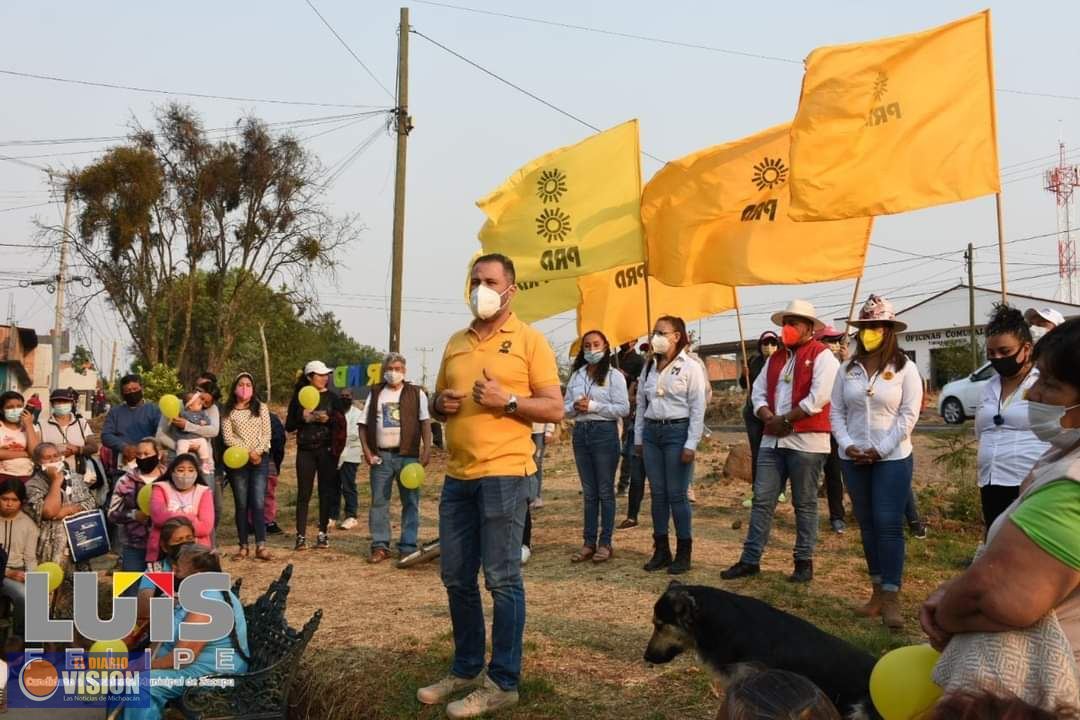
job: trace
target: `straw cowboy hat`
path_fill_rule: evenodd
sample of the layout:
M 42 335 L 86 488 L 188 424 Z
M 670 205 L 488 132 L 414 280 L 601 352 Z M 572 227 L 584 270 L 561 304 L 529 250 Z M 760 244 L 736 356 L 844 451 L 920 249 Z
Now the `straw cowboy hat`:
M 884 297 L 871 294 L 861 309 L 857 319 L 850 320 L 849 324 L 858 327 L 868 324 L 877 323 L 891 323 L 893 327 L 893 332 L 900 333 L 907 329 L 907 323 L 897 320 L 892 303 Z
M 810 302 L 798 299 L 793 299 L 784 310 L 778 311 L 772 314 L 771 319 L 774 324 L 778 326 L 783 326 L 783 318 L 787 316 L 796 316 L 811 321 L 815 332 L 822 330 L 825 325 L 822 321 L 817 318 L 815 307 Z

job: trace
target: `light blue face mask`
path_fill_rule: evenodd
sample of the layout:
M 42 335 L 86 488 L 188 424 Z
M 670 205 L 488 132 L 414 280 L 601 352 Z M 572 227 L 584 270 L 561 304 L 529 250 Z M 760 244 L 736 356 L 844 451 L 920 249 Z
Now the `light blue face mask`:
M 605 356 L 607 354 L 603 351 L 586 351 L 583 355 L 586 362 L 590 365 L 597 365 Z
M 10 423 L 16 423 L 20 422 L 23 411 L 24 413 L 24 408 L 21 407 L 17 408 L 4 409 L 4 419 Z

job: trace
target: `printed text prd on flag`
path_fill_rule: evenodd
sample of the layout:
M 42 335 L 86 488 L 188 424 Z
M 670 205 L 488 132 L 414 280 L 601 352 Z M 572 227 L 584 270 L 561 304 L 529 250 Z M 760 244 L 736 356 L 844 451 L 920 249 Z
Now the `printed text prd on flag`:
M 667 164 L 645 186 L 642 201 L 642 218 L 647 239 L 650 275 L 671 286 L 688 286 L 712 283 L 734 286 L 807 283 L 857 277 L 862 271 L 873 219 L 865 218 L 809 224 L 792 222 L 788 216 L 790 197 L 789 124 L 783 124 L 735 141 L 702 150 Z
M 639 208 L 641 191 L 640 152 L 637 120 L 632 120 L 573 145 L 543 155 L 518 170 L 500 188 L 476 203 L 488 217 L 478 236 L 485 253 L 503 253 L 514 261 L 519 282 L 553 280 L 571 278 L 644 260 Z
M 1000 192 L 989 10 L 930 30 L 869 42 L 819 48 L 809 54 L 798 111 L 791 128 L 791 218 L 800 222 L 898 213 Z

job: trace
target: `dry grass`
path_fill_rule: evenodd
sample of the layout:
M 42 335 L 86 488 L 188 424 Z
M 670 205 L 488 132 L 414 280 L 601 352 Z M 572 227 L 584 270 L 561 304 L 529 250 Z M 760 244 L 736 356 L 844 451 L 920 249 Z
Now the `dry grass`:
M 549 447 L 544 484 L 545 507 L 534 514 L 533 558 L 524 571 L 528 604 L 521 703 L 507 718 L 712 718 L 718 703 L 709 690 L 709 678 L 689 657 L 657 669 L 646 666 L 641 657 L 650 633 L 651 607 L 670 579 L 640 570 L 651 549 L 647 497 L 638 528 L 616 533 L 614 560 L 602 566 L 571 565 L 568 558 L 580 544 L 580 498 L 569 445 L 564 441 Z M 355 530 L 332 532 L 330 551 L 291 552 L 291 535 L 271 540 L 276 559 L 269 563 L 227 561 L 227 571 L 244 576 L 244 601 L 262 591 L 288 561 L 296 565 L 288 610 L 291 622 L 298 627 L 319 607 L 324 611 L 323 623 L 307 652 L 293 696 L 295 718 L 441 718 L 441 709 L 420 707 L 413 696 L 417 687 L 438 678 L 448 669 L 452 648 L 447 605 L 436 562 L 407 570 L 367 565 L 367 472 L 360 471 L 361 523 Z M 864 598 L 867 582 L 856 528 L 839 537 L 821 526 L 814 583 L 794 587 L 783 579 L 790 569 L 795 523 L 790 505 L 780 505 L 760 577 L 724 585 L 732 590 L 760 597 L 874 653 L 918 641 L 917 602 L 969 558 L 979 537 L 977 528 L 951 522 L 945 532 L 934 508 L 922 508 L 931 518 L 930 540 L 909 542 L 906 594 L 907 628 L 891 635 L 877 623 L 855 619 L 850 609 Z M 750 489 L 744 482 L 724 486 L 715 480 L 730 443 L 743 440 L 739 435 L 714 435 L 699 461 L 694 526 L 694 569 L 682 581 L 720 586 L 719 572 L 738 558 L 749 513 L 740 506 Z M 916 485 L 933 486 L 935 503 L 948 494 L 953 485 L 932 462 L 926 438 L 917 437 Z M 421 540 L 434 539 L 442 456 L 429 469 L 430 482 L 423 490 Z M 281 526 L 292 529 L 295 492 L 290 454 L 279 491 Z M 222 543 L 227 552 L 235 541 L 231 510 L 222 523 Z M 619 498 L 619 515 L 625 514 L 625 498 Z M 485 607 L 490 619 L 490 601 L 485 593 Z

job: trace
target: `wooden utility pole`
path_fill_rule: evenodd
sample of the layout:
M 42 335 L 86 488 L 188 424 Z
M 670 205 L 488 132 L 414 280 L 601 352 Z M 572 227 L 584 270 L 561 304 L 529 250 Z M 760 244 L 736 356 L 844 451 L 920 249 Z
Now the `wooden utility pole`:
M 55 308 L 53 335 L 51 377 L 51 388 L 55 389 L 59 387 L 60 352 L 62 347 L 63 327 L 63 314 L 64 306 L 69 234 L 72 199 L 70 189 L 65 188 L 65 207 L 60 250 L 59 271 L 56 277 Z
M 408 8 L 400 8 L 397 85 L 397 105 L 394 111 L 397 139 L 393 232 L 389 351 L 400 352 L 402 301 L 405 201 L 406 157 L 408 135 L 413 127 L 411 118 L 408 114 L 408 42 L 410 29 Z
M 266 378 L 266 401 L 269 403 L 272 397 L 271 392 L 272 388 L 271 379 L 271 373 L 270 358 L 264 330 L 264 323 L 260 322 L 259 327 L 260 337 L 262 346 L 264 361 L 264 366 Z
M 973 245 L 969 242 L 967 250 L 964 256 L 967 265 L 968 281 L 969 303 L 969 326 L 972 372 L 978 368 L 978 353 L 975 326 L 975 293 L 973 281 L 973 272 L 974 252 Z
M 116 340 L 113 340 L 112 355 L 109 374 L 109 382 L 111 388 L 115 382 L 118 350 L 118 344 Z

